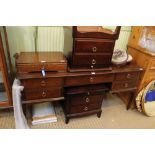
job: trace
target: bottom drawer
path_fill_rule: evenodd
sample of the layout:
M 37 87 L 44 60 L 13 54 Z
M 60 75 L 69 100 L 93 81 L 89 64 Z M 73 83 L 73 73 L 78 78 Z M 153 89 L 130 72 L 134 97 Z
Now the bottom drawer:
M 126 82 L 117 82 L 113 83 L 112 88 L 113 91 L 118 91 L 121 90 L 119 91 L 127 89 L 132 89 L 133 87 L 133 89 L 137 87 L 136 81 L 128 81 Z
M 101 104 L 85 104 L 85 105 L 71 106 L 70 109 L 70 114 L 72 114 L 86 112 L 94 110 L 99 109 L 101 108 Z
M 29 90 L 25 90 L 24 93 L 24 100 L 31 100 L 40 99 L 51 98 L 55 98 L 62 97 L 62 88 L 54 88 L 50 89 L 43 89 L 35 90 L 37 89 Z

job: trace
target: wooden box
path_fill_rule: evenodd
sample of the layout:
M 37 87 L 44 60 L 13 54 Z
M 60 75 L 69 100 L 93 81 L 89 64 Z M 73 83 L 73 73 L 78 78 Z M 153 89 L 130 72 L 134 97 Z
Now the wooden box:
M 62 52 L 22 52 L 18 55 L 16 55 L 16 66 L 18 74 L 23 73 L 39 72 L 43 69 L 46 71 L 51 72 L 49 71 L 65 72 L 67 68 L 67 61 L 65 57 Z

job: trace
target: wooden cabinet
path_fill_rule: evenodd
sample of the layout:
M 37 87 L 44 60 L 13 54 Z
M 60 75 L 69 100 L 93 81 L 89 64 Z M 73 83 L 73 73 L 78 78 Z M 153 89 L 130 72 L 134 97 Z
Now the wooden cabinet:
M 70 60 L 70 67 L 73 68 L 84 68 L 91 69 L 109 67 L 111 64 L 111 60 L 115 43 L 119 36 L 120 29 L 119 25 L 118 28 L 117 26 L 115 32 L 109 31 L 111 30 L 106 30 L 99 26 L 89 27 L 85 26 L 74 26 L 73 29 L 73 49 Z
M 60 77 L 48 77 L 48 75 L 50 75 L 54 73 L 61 73 L 66 72 L 67 68 L 67 62 L 64 56 L 61 52 L 22 52 L 18 55 L 16 55 L 16 61 L 17 73 L 20 75 L 25 75 L 25 78 L 21 79 L 21 83 L 24 87 L 23 94 L 22 92 L 22 97 L 23 103 L 29 103 L 47 101 L 51 101 L 55 100 L 64 99 L 63 94 L 64 78 Z M 34 77 L 28 78 L 29 75 L 34 75 Z M 42 72 L 43 70 L 44 74 L 43 76 Z
M 150 34 L 154 31 L 155 33 L 155 27 L 150 27 L 138 26 L 136 27 L 132 27 L 132 32 L 129 40 L 128 47 L 128 52 L 132 55 L 133 59 L 139 66 L 144 68 L 144 70 L 143 74 L 139 83 L 138 90 L 139 91 L 149 83 L 150 81 L 155 80 L 155 52 L 152 52 L 148 50 L 147 49 L 140 46 L 139 42 L 141 38 L 144 28 L 148 28 L 147 29 Z
M 82 116 L 93 114 L 97 114 L 98 117 L 100 117 L 102 112 L 101 108 L 104 95 L 105 92 L 109 90 L 108 86 L 104 85 L 91 85 L 93 86 L 88 86 L 68 88 L 65 91 L 65 98 L 66 98 L 65 102 L 63 106 L 64 106 L 64 110 L 66 119 L 66 123 L 68 123 L 70 118 Z
M 11 89 L 13 77 L 12 68 L 9 52 L 9 49 L 7 39 L 7 35 L 5 27 L 0 27 L 0 107 L 3 106 L 1 107 L 11 106 L 12 104 L 12 96 Z

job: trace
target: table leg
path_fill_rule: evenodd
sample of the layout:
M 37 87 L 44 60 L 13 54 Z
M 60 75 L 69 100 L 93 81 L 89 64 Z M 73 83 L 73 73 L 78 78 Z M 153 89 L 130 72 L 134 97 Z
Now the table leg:
M 130 93 L 130 97 L 129 101 L 127 105 L 127 110 L 129 110 L 131 106 L 131 105 L 134 101 L 134 99 L 136 96 L 136 92 L 135 91 Z

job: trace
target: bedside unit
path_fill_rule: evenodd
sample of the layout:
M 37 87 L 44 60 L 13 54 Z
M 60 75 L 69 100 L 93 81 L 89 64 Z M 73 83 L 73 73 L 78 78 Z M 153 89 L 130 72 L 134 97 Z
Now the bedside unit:
M 104 95 L 105 92 L 109 90 L 108 86 L 102 84 L 102 85 L 83 86 L 79 87 L 67 88 L 65 90 L 65 100 L 66 98 L 64 105 L 63 104 L 66 120 L 66 124 L 68 123 L 70 118 L 78 117 L 83 116 L 89 115 L 92 114 L 97 114 L 98 117 L 100 117 L 102 112 L 101 108 Z

